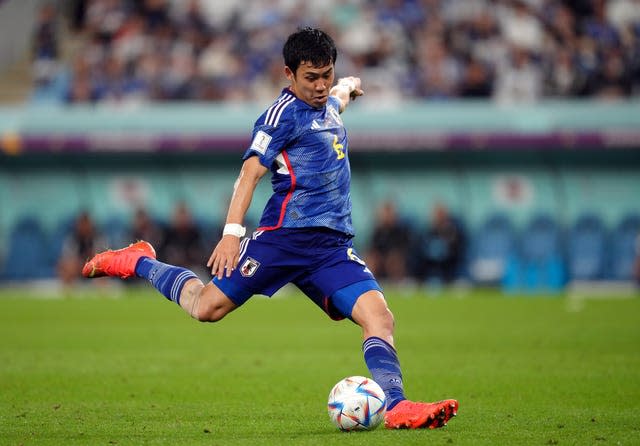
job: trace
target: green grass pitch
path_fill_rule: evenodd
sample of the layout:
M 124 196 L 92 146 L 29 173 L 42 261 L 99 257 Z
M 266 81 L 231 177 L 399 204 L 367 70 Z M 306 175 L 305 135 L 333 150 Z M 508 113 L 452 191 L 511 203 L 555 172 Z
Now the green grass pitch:
M 460 400 L 460 414 L 443 429 L 432 431 L 386 431 L 341 433 L 331 425 L 326 410 L 327 394 L 335 382 L 348 375 L 369 375 L 362 358 L 359 328 L 347 321 L 333 322 L 301 295 L 270 299 L 256 298 L 218 324 L 199 324 L 153 290 L 132 288 L 119 300 L 100 295 L 51 300 L 25 298 L 17 291 L 0 291 L 0 445 L 426 445 L 640 445 L 640 298 L 575 301 L 562 297 L 501 297 L 490 292 L 471 293 L 462 299 L 446 293 L 436 298 L 417 293 L 408 297 L 389 289 L 387 296 L 397 322 L 396 343 L 403 367 L 406 393 L 413 399 L 433 400 L 452 397 Z

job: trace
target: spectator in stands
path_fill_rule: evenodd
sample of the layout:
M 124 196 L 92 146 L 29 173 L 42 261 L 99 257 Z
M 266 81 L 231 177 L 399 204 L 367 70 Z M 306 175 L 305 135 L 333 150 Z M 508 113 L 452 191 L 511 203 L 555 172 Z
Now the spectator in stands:
M 72 104 L 81 104 L 96 103 L 98 96 L 92 77 L 91 67 L 85 57 L 77 56 L 73 62 L 67 81 L 68 85 L 66 92 L 63 92 L 65 102 Z
M 411 236 L 410 227 L 400 219 L 394 201 L 386 200 L 378 208 L 376 214 L 376 220 L 366 256 L 366 263 L 375 275 L 383 280 L 398 282 L 406 280 L 408 276 L 407 265 L 407 258 Z
M 61 254 L 57 264 L 57 270 L 59 278 L 65 286 L 70 286 L 81 277 L 80 271 L 84 262 L 96 252 L 105 248 L 106 242 L 97 229 L 94 220 L 87 211 L 82 211 L 76 218 L 73 226 L 70 232 L 65 238 L 62 248 Z
M 628 97 L 631 92 L 632 82 L 628 66 L 625 62 L 621 53 L 616 49 L 604 55 L 604 59 L 599 73 L 596 79 L 596 85 L 594 93 L 597 97 L 604 99 L 620 99 Z
M 555 66 L 554 69 L 545 70 L 546 76 L 545 81 L 545 95 L 552 97 L 568 97 L 577 95 L 583 86 L 586 79 L 580 76 L 572 54 L 568 49 L 560 47 L 554 52 L 552 62 Z
M 57 18 L 55 8 L 52 3 L 45 3 L 40 7 L 32 39 L 32 54 L 34 78 L 37 85 L 48 86 L 57 73 L 59 58 L 59 46 L 57 26 Z
M 125 22 L 128 14 L 131 12 L 127 10 L 124 1 L 118 0 L 93 0 L 88 2 L 84 17 L 85 21 L 84 26 L 84 30 L 93 38 L 97 38 L 102 45 L 110 45 L 114 36 L 118 33 L 121 27 Z
M 491 75 L 488 69 L 485 65 L 471 58 L 465 66 L 462 80 L 459 92 L 460 96 L 466 98 L 490 98 L 492 94 L 492 80 Z
M 527 49 L 520 47 L 513 47 L 511 53 L 511 57 L 502 67 L 497 69 L 497 75 L 494 93 L 494 98 L 499 104 L 510 105 L 535 102 L 541 97 L 543 81 L 542 74 L 540 69 Z
M 91 0 L 66 0 L 66 12 L 69 20 L 70 30 L 74 33 L 78 33 L 83 29 L 84 25 L 87 3 Z
M 442 36 L 436 35 L 432 32 L 427 32 L 417 44 L 419 65 L 418 66 L 417 85 L 418 95 L 430 99 L 445 99 L 458 96 L 459 85 L 462 77 L 462 67 L 460 61 L 450 50 L 446 45 Z
M 153 220 L 147 211 L 143 208 L 138 208 L 135 213 L 131 228 L 131 240 L 147 240 L 155 246 L 161 246 L 165 239 L 165 235 L 164 228 Z
M 499 4 L 497 10 L 497 17 L 501 32 L 508 45 L 513 47 L 520 48 L 531 54 L 539 53 L 543 46 L 544 34 L 543 24 L 536 15 L 532 5 L 528 2 L 524 0 L 512 0 L 501 5 Z
M 143 83 L 133 75 L 129 74 L 122 60 L 114 56 L 106 58 L 103 69 L 98 77 L 97 90 L 98 102 L 112 104 L 133 104 L 143 102 L 147 95 Z
M 157 101 L 196 100 L 225 101 L 261 101 L 279 91 L 279 71 L 270 72 L 269 66 L 280 50 L 278 43 L 296 23 L 320 24 L 334 35 L 345 50 L 336 71 L 362 71 L 364 77 L 385 86 L 392 78 L 402 99 L 421 97 L 429 100 L 461 97 L 486 97 L 489 91 L 497 101 L 509 103 L 532 102 L 543 96 L 564 97 L 581 96 L 626 98 L 640 91 L 640 27 L 638 23 L 640 0 L 585 0 L 569 2 L 562 0 L 483 0 L 375 1 L 361 0 L 313 2 L 298 0 L 252 0 L 244 2 L 185 0 L 74 0 L 85 11 L 74 18 L 79 21 L 86 44 L 80 46 L 81 55 L 89 61 L 91 76 L 66 85 L 84 93 L 56 95 L 78 98 L 72 102 L 93 101 L 95 96 L 86 92 L 100 92 L 107 66 L 116 77 L 109 80 L 120 94 L 124 86 L 136 85 L 135 99 Z M 57 37 L 49 9 L 45 8 L 36 28 L 42 54 L 56 53 Z M 54 88 L 52 83 L 36 83 L 36 89 Z M 35 92 L 34 100 L 53 97 Z M 33 67 L 35 71 L 51 72 Z
M 436 203 L 431 211 L 430 222 L 426 230 L 417 235 L 417 239 L 414 245 L 415 253 L 413 257 L 415 261 L 415 278 L 420 282 L 436 281 L 440 283 L 450 284 L 456 278 L 461 259 L 464 246 L 464 236 L 459 225 L 453 218 L 444 204 Z
M 158 250 L 160 255 L 169 262 L 185 266 L 203 277 L 208 273 L 202 260 L 207 257 L 209 246 L 205 246 L 202 237 L 200 230 L 197 225 L 188 206 L 185 202 L 179 202 L 174 209 L 171 221 L 167 228 L 164 240 Z

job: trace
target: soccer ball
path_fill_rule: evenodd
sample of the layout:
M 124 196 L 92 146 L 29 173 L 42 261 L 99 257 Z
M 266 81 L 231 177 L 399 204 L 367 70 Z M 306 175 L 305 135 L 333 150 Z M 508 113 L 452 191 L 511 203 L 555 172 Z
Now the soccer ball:
M 386 410 L 386 397 L 380 386 L 374 380 L 360 376 L 352 376 L 343 379 L 334 386 L 329 395 L 328 402 L 328 412 L 331 420 L 341 431 L 364 430 L 373 430 L 383 421 Z

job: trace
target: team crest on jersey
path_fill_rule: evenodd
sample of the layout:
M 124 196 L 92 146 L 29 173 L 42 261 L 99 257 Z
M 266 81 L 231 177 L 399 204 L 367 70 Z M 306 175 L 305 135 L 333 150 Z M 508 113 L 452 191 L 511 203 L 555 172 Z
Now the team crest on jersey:
M 260 266 L 260 262 L 248 256 L 243 263 L 240 269 L 241 275 L 244 277 L 252 277 Z

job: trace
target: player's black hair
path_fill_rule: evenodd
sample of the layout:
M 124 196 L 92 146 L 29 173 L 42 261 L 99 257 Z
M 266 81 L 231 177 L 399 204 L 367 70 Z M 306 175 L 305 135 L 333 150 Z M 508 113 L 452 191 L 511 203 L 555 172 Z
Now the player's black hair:
M 307 62 L 316 67 L 321 67 L 335 63 L 337 56 L 337 52 L 335 44 L 332 38 L 327 34 L 321 30 L 308 27 L 300 28 L 294 33 L 289 36 L 283 47 L 283 55 L 285 64 L 295 74 L 299 65 L 303 62 Z

